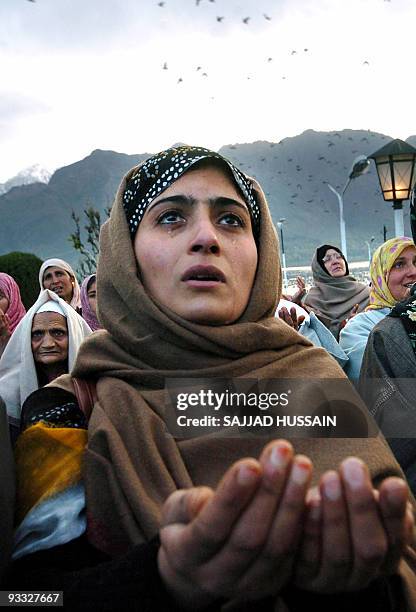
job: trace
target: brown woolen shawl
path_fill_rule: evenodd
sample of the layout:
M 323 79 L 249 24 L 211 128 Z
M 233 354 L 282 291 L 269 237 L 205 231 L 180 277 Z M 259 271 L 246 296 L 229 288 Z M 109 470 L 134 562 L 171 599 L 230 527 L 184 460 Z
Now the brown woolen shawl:
M 312 310 L 337 339 L 339 332 L 339 327 L 342 321 L 348 317 L 355 304 L 359 303 L 359 312 L 363 310 L 367 305 L 369 301 L 369 289 L 366 285 L 355 280 L 352 276 L 348 275 L 341 277 L 333 277 L 328 273 L 323 270 L 318 260 L 316 251 L 311 264 L 314 285 L 308 292 L 303 302 L 307 306 Z
M 249 303 L 241 318 L 231 325 L 219 326 L 200 325 L 186 321 L 165 307 L 154 302 L 144 289 L 141 282 L 122 205 L 123 191 L 134 169 L 124 177 L 117 194 L 110 218 L 102 228 L 97 276 L 99 301 L 99 317 L 105 329 L 92 334 L 81 346 L 72 376 L 97 380 L 97 399 L 89 421 L 88 442 L 83 466 L 90 540 L 98 547 L 114 556 L 122 553 L 136 544 L 151 539 L 159 529 L 162 504 L 174 490 L 195 485 L 215 486 L 227 468 L 236 460 L 245 456 L 258 456 L 268 439 L 228 438 L 208 435 L 188 440 L 177 440 L 166 434 L 164 411 L 166 378 L 221 378 L 244 377 L 259 379 L 286 378 L 346 378 L 337 364 L 323 349 L 317 348 L 282 321 L 273 317 L 281 291 L 281 274 L 277 238 L 264 195 L 256 183 L 256 194 L 261 210 L 258 267 Z M 349 455 L 359 455 L 369 466 L 376 483 L 387 475 L 400 474 L 400 470 L 383 439 L 315 439 L 294 440 L 296 452 L 306 453 L 314 461 L 316 477 Z M 73 392 L 70 376 L 66 375 L 51 384 Z M 357 400 L 352 386 L 351 395 Z

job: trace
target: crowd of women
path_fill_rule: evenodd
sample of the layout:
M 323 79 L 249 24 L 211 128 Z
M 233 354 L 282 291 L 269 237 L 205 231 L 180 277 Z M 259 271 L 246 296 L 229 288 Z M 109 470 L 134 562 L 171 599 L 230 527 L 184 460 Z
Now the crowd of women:
M 416 246 L 411 238 L 392 238 L 376 249 L 370 266 L 371 286 L 356 281 L 349 273 L 348 263 L 336 245 L 320 245 L 312 260 L 314 285 L 307 293 L 300 279 L 296 303 L 281 296 L 281 272 L 277 239 L 262 187 L 221 155 L 199 147 L 180 146 L 159 153 L 128 172 L 120 184 L 110 217 L 101 230 L 98 270 L 79 285 L 72 268 L 61 259 L 47 259 L 39 271 L 40 295 L 26 313 L 16 282 L 0 272 L 0 455 L 5 469 L 0 476 L 0 574 L 4 590 L 62 590 L 67 609 L 138 610 L 273 610 L 291 612 L 316 606 L 324 610 L 416 611 L 416 559 L 413 493 L 416 489 L 416 446 L 409 432 L 415 395 L 399 379 L 414 380 L 416 369 L 416 299 L 410 294 L 416 279 Z M 329 410 L 336 410 L 341 400 L 368 415 L 368 423 L 390 424 L 388 444 L 382 433 L 349 437 L 307 435 L 289 440 L 280 439 L 277 428 L 265 435 L 221 432 L 180 438 L 172 432 L 165 387 L 170 380 L 213 381 L 249 378 L 263 384 L 272 379 L 296 380 L 306 387 L 314 383 Z M 341 391 L 329 392 L 327 382 L 340 382 Z M 384 380 L 384 384 L 365 385 L 369 378 Z M 366 406 L 347 376 L 357 383 Z

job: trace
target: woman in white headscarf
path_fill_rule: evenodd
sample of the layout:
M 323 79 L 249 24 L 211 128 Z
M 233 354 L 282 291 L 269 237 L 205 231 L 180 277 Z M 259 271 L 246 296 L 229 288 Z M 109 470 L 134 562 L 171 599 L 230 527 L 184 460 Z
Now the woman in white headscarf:
M 20 418 L 21 407 L 26 398 L 35 390 L 51 381 L 62 373 L 70 371 L 74 363 L 79 348 L 84 338 L 91 334 L 90 328 L 80 315 L 54 292 L 46 289 L 41 292 L 37 300 L 20 322 L 8 344 L 0 360 L 0 386 L 2 398 L 6 405 L 8 415 L 11 422 L 17 424 Z M 47 346 L 41 346 L 41 339 L 42 333 L 56 338 Z M 55 315 L 52 325 L 45 321 L 47 317 L 39 317 L 44 313 L 51 313 Z M 66 335 L 66 350 L 59 339 Z
M 39 282 L 41 290 L 48 289 L 54 292 L 61 298 L 80 313 L 81 307 L 80 287 L 73 269 L 68 263 L 61 259 L 53 258 L 43 262 L 39 272 Z

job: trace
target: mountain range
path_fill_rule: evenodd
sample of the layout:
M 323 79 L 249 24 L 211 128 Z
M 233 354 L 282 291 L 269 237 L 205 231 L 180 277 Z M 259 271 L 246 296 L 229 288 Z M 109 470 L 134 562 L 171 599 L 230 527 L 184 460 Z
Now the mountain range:
M 339 245 L 339 210 L 336 196 L 328 189 L 328 183 L 340 191 L 345 184 L 354 160 L 359 154 L 370 155 L 390 140 L 390 136 L 363 130 L 344 130 L 336 132 L 319 132 L 308 130 L 297 136 L 286 138 L 278 143 L 264 141 L 228 144 L 218 151 L 260 182 L 266 194 L 274 222 L 284 218 L 283 229 L 287 266 L 310 264 L 315 247 L 325 243 Z M 72 210 L 82 218 L 84 208 L 92 206 L 102 213 L 112 202 L 120 180 L 128 169 L 148 157 L 151 153 L 128 155 L 111 151 L 96 150 L 84 159 L 55 171 L 49 181 L 17 186 L 0 196 L 0 255 L 14 250 L 31 252 L 42 258 L 61 257 L 76 267 L 78 257 L 67 238 L 75 228 L 71 216 Z M 344 208 L 349 260 L 365 260 L 368 253 L 367 242 L 373 237 L 372 248 L 383 242 L 383 226 L 387 227 L 387 238 L 394 236 L 393 208 L 382 197 L 373 161 L 368 174 L 351 181 L 344 195 Z M 405 202 L 405 233 L 410 234 L 408 203 Z M 411 136 L 406 141 L 416 147 L 416 136 Z

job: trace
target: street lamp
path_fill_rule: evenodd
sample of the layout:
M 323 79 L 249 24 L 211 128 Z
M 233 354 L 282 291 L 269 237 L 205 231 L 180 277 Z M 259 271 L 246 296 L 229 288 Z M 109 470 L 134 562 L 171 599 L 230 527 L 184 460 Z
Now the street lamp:
M 283 229 L 283 223 L 287 222 L 286 221 L 286 218 L 280 218 L 277 224 L 280 234 L 280 242 L 282 258 L 282 265 L 284 281 L 284 292 L 287 292 L 288 282 L 286 266 L 285 250 L 284 246 Z
M 340 217 L 340 226 L 341 246 L 341 250 L 346 260 L 347 258 L 347 251 L 346 238 L 345 223 L 343 211 L 343 197 L 347 188 L 352 180 L 366 173 L 369 170 L 370 162 L 365 155 L 361 155 L 356 157 L 353 163 L 346 183 L 341 193 L 338 192 L 333 186 L 328 183 L 328 188 L 337 196 L 339 205 Z
M 371 241 L 365 241 L 366 244 L 368 248 L 368 256 L 369 264 L 371 261 L 372 254 L 371 251 L 371 245 L 375 239 L 375 238 L 373 235 L 370 240 Z
M 385 201 L 392 201 L 394 211 L 395 233 L 396 237 L 404 235 L 403 208 L 402 202 L 410 197 L 410 192 L 415 183 L 416 177 L 414 170 L 416 158 L 416 149 L 407 143 L 399 139 L 390 142 L 368 157 L 374 159 L 376 166 L 382 192 Z

